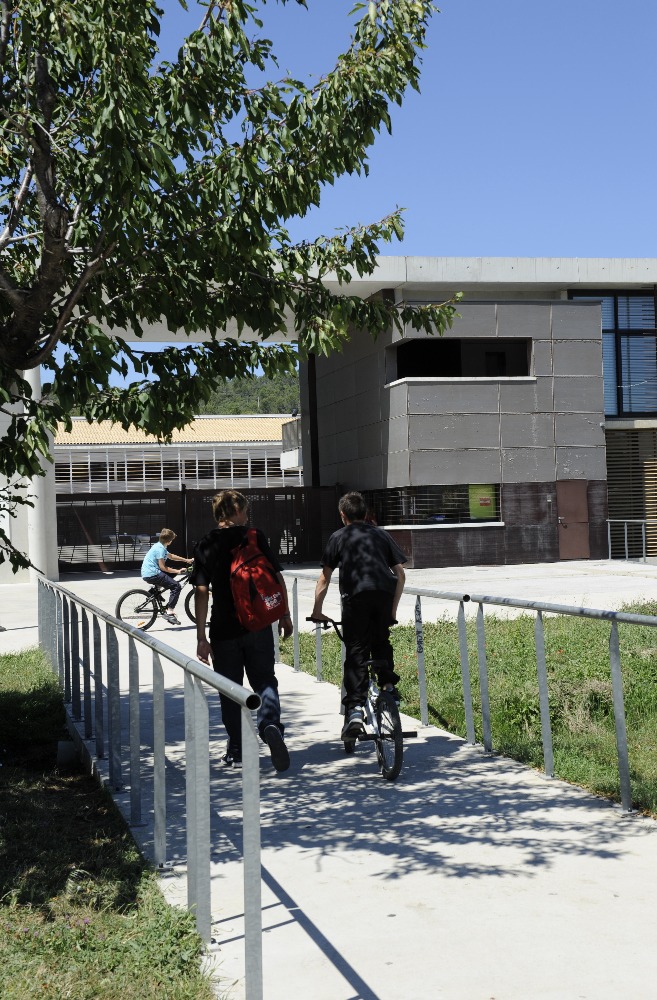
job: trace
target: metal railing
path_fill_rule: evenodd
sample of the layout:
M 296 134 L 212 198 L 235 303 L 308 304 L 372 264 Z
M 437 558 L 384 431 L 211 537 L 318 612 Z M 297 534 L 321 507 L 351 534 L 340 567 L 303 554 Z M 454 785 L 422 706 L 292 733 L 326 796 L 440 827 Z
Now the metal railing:
M 75 732 L 98 771 L 105 768 L 97 762 L 106 762 L 109 788 L 114 792 L 122 791 L 128 783 L 130 826 L 152 826 L 154 864 L 163 869 L 167 863 L 167 809 L 165 687 L 163 660 L 180 668 L 184 676 L 184 746 L 187 870 L 187 906 L 194 914 L 199 935 L 207 944 L 211 939 L 211 876 L 209 712 L 206 685 L 236 702 L 241 707 L 245 956 L 246 1000 L 262 1000 L 262 932 L 261 895 L 259 741 L 251 712 L 260 705 L 260 696 L 224 678 L 195 659 L 191 659 L 154 638 L 104 612 L 56 584 L 41 578 L 38 587 L 38 641 L 58 676 Z M 141 753 L 143 740 L 140 697 L 140 651 L 152 650 L 152 767 L 147 767 Z M 152 805 L 149 816 L 144 817 L 145 781 L 151 781 Z M 125 652 L 120 650 L 117 632 L 127 635 L 127 673 Z M 101 623 L 105 624 L 103 643 Z
M 615 555 L 619 549 L 623 552 L 626 560 L 633 558 L 640 558 L 645 562 L 647 558 L 647 537 L 646 526 L 653 526 L 657 535 L 657 520 L 651 519 L 608 519 L 608 559 L 623 557 Z M 622 533 L 612 529 L 612 525 L 623 525 Z M 655 549 L 657 553 L 657 544 Z
M 423 630 L 422 598 L 458 603 L 457 620 L 461 677 L 467 742 L 476 745 L 470 662 L 466 630 L 465 604 L 476 605 L 477 665 L 481 706 L 481 719 L 484 751 L 493 751 L 486 643 L 484 607 L 490 605 L 535 612 L 534 639 L 545 776 L 554 777 L 554 757 L 549 705 L 549 694 L 543 618 L 544 613 L 610 621 L 609 656 L 621 802 L 623 810 L 631 811 L 632 803 L 623 685 L 618 629 L 619 623 L 657 628 L 657 616 L 652 616 L 547 603 L 520 599 L 473 594 L 462 594 L 409 586 L 403 592 L 415 596 L 415 627 L 420 709 L 420 720 L 423 726 L 429 725 Z M 300 665 L 299 636 L 298 580 L 317 580 L 317 573 L 285 571 L 284 575 L 292 580 L 292 614 L 294 630 L 293 665 L 297 671 Z M 316 647 L 317 679 L 322 680 L 321 627 L 316 626 Z

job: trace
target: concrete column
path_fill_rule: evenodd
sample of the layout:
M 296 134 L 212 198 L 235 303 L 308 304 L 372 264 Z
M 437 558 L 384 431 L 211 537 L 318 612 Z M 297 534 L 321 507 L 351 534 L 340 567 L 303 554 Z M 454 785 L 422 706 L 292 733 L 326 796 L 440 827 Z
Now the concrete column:
M 28 538 L 28 555 L 32 562 L 49 579 L 54 581 L 59 580 L 58 563 L 55 469 L 53 464 L 44 458 L 41 464 L 45 471 L 45 476 L 32 478 L 29 490 L 35 507 L 27 508 Z M 36 368 L 23 373 L 32 388 L 33 398 L 41 399 L 41 384 L 40 369 Z M 36 582 L 37 573 L 33 568 L 30 572 L 30 582 Z M 52 454 L 53 440 L 50 449 Z

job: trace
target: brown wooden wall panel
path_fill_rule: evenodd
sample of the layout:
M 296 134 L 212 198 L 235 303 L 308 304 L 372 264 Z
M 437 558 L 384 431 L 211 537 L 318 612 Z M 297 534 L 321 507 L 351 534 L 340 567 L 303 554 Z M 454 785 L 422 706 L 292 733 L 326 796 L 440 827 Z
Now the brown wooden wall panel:
M 503 485 L 501 502 L 502 518 L 506 523 L 515 525 L 556 524 L 556 486 L 552 481 L 542 483 L 529 483 L 507 484 Z M 552 502 L 548 502 L 548 497 L 552 497 Z

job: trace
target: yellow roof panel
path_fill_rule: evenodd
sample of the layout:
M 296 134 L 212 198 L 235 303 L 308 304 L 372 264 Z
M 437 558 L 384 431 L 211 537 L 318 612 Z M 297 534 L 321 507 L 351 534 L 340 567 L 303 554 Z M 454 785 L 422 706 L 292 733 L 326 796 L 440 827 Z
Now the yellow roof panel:
M 282 441 L 282 425 L 293 418 L 286 415 L 238 415 L 234 416 L 204 416 L 195 418 L 187 427 L 173 432 L 172 443 L 268 442 Z M 66 431 L 63 424 L 59 424 L 55 439 L 55 446 L 157 444 L 157 438 L 138 429 L 125 430 L 118 424 L 107 421 L 88 423 L 85 418 L 74 417 L 71 431 Z

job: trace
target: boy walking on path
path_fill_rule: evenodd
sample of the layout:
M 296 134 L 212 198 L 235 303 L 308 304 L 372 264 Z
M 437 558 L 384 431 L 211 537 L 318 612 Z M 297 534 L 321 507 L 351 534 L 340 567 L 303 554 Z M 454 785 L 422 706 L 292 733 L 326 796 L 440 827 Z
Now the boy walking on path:
M 274 768 L 279 772 L 289 768 L 289 754 L 283 738 L 284 727 L 281 721 L 277 679 L 274 670 L 275 657 L 272 627 L 268 625 L 257 631 L 248 631 L 238 621 L 231 588 L 231 572 L 232 552 L 246 538 L 248 517 L 248 501 L 240 492 L 225 489 L 213 498 L 212 507 L 217 526 L 198 543 L 195 550 L 192 582 L 196 585 L 197 657 L 201 662 L 212 665 L 215 672 L 242 685 L 245 671 L 250 686 L 261 698 L 257 721 L 259 735 L 268 746 Z M 220 695 L 222 717 L 228 736 L 227 752 L 222 759 L 227 766 L 240 765 L 242 757 L 241 730 L 241 708 L 229 698 Z M 256 528 L 257 545 L 270 564 L 283 593 L 284 605 L 278 626 L 282 636 L 287 637 L 293 632 L 288 607 L 287 592 L 280 565 L 274 556 L 263 533 Z M 212 590 L 212 608 L 208 641 L 205 630 L 210 586 Z
M 141 577 L 146 582 L 171 591 L 166 610 L 163 616 L 168 623 L 176 625 L 181 625 L 174 610 L 181 592 L 181 584 L 173 579 L 181 570 L 168 567 L 166 563 L 167 559 L 188 565 L 192 563 L 194 559 L 188 559 L 168 552 L 168 548 L 177 536 L 172 530 L 165 528 L 160 532 L 159 541 L 151 547 L 144 558 L 141 568 Z
M 390 627 L 396 623 L 396 613 L 405 583 L 404 563 L 406 558 L 389 534 L 366 519 L 367 507 L 361 493 L 349 492 L 340 499 L 338 509 L 344 526 L 330 536 L 322 557 L 322 570 L 316 585 L 312 619 L 325 620 L 322 608 L 333 570 L 339 565 L 339 587 L 342 600 L 342 625 L 346 654 L 344 669 L 344 695 L 345 721 L 341 734 L 342 739 L 355 739 L 364 727 L 363 707 L 367 698 L 368 680 L 367 660 L 374 659 L 381 661 L 378 669 L 380 687 L 396 692 L 393 685 L 400 679 L 394 670 L 393 652 L 389 637 Z

